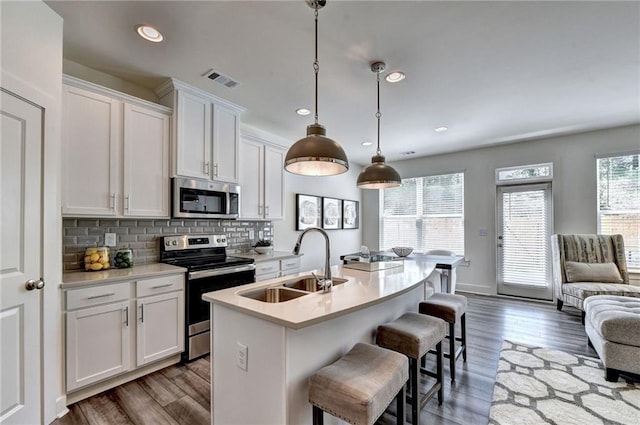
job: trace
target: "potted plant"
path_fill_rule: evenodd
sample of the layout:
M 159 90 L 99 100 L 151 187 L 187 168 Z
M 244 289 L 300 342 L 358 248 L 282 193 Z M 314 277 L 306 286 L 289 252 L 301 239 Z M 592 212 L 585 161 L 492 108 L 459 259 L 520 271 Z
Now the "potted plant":
M 253 247 L 255 252 L 259 254 L 266 254 L 271 252 L 273 248 L 272 246 L 272 242 L 270 240 L 260 239 L 255 243 Z

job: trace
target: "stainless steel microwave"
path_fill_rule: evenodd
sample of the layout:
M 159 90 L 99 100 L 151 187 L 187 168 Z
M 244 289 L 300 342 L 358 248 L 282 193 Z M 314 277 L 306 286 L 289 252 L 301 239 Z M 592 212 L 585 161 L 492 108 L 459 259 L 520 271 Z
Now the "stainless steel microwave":
M 239 215 L 239 208 L 240 186 L 235 184 L 188 178 L 177 177 L 172 179 L 172 216 L 175 218 L 200 218 L 223 219 L 237 219 Z

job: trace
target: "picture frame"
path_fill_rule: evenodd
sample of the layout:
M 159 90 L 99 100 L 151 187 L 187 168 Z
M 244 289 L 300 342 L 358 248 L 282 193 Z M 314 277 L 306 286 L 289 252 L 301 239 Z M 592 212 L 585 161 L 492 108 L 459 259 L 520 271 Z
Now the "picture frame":
M 343 207 L 342 222 L 342 229 L 359 229 L 359 202 L 352 200 L 342 200 Z
M 296 194 L 296 230 L 304 230 L 310 227 L 321 227 L 321 216 L 322 198 L 317 196 L 301 194 Z
M 324 197 L 322 199 L 322 229 L 342 229 L 342 200 L 334 198 Z

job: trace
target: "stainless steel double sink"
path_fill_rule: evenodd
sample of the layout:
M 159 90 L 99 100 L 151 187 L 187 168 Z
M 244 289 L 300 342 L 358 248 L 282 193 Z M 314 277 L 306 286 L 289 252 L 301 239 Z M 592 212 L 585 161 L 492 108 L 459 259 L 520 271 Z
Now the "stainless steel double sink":
M 277 303 L 284 302 L 322 290 L 318 287 L 316 279 L 313 275 L 306 275 L 297 277 L 293 279 L 285 281 L 274 286 L 250 290 L 238 293 L 238 295 L 264 302 L 271 303 Z M 333 286 L 347 282 L 347 279 L 337 278 L 332 278 Z M 324 276 L 318 276 L 321 280 Z

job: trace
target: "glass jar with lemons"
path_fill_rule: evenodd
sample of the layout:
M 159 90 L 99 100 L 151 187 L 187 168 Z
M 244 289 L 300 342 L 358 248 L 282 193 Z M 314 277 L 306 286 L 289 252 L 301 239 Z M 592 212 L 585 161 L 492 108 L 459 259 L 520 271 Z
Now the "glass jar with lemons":
M 110 265 L 110 251 L 108 247 L 90 247 L 85 250 L 84 262 L 85 270 L 88 271 L 96 271 L 109 269 Z

